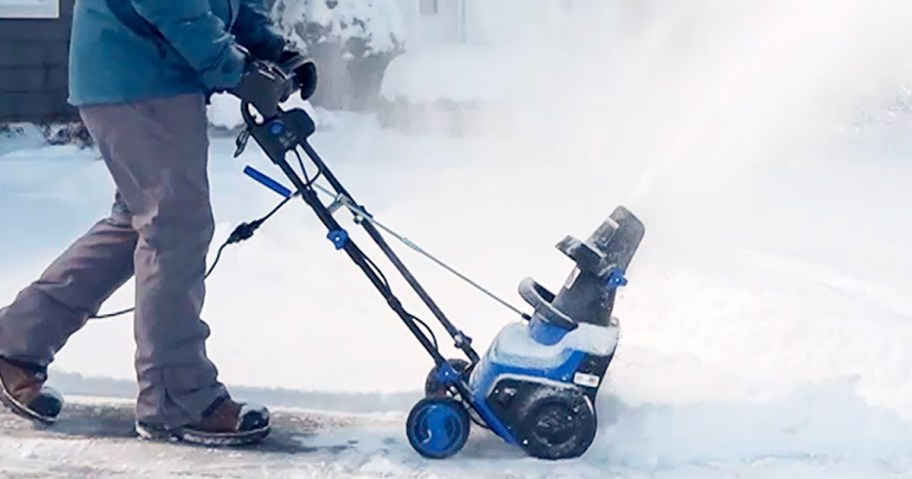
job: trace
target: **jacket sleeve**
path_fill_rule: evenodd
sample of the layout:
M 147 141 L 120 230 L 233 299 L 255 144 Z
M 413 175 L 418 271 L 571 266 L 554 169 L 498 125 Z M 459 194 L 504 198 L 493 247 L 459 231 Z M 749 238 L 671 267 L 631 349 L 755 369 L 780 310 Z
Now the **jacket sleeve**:
M 281 32 L 274 24 L 267 12 L 262 0 L 240 0 L 240 5 L 233 31 L 237 38 L 239 43 L 250 51 L 253 56 L 259 59 L 271 61 L 277 61 L 287 43 Z
M 235 38 L 227 32 L 225 24 L 212 13 L 208 0 L 130 0 L 137 12 L 157 29 L 168 43 L 173 46 L 199 75 L 205 86 L 215 90 L 231 88 L 238 84 L 244 71 L 246 63 L 245 56 L 237 47 Z

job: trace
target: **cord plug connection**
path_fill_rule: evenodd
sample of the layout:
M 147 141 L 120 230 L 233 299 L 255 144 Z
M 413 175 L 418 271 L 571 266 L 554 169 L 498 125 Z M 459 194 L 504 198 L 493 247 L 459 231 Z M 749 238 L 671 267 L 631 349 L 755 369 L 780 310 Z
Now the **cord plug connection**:
M 226 243 L 229 244 L 235 244 L 246 240 L 252 237 L 258 228 L 263 224 L 263 220 L 257 220 L 255 221 L 238 225 L 230 235 Z

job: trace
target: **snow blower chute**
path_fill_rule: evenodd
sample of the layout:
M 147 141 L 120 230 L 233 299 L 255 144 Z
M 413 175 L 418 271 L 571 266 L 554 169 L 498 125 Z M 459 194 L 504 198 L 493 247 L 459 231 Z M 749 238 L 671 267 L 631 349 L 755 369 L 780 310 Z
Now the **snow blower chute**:
M 644 225 L 628 210 L 619 206 L 585 242 L 567 236 L 556 247 L 575 262 L 572 272 L 556 295 L 530 278 L 519 283 L 519 295 L 533 308 L 532 315 L 521 312 L 429 255 L 428 256 L 522 316 L 523 320 L 505 326 L 482 357 L 474 350 L 471 338 L 455 326 L 446 316 L 387 243 L 381 229 L 422 253 L 427 253 L 382 224 L 352 198 L 307 140 L 316 130 L 312 119 L 304 109 L 282 110 L 276 100 L 258 105 L 242 102 L 242 112 L 247 128 L 238 139 L 239 155 L 251 136 L 293 185 L 290 189 L 248 165 L 244 172 L 288 201 L 299 195 L 328 229 L 327 238 L 360 268 L 396 314 L 433 359 L 434 365 L 425 382 L 426 397 L 416 404 L 407 418 L 406 435 L 412 447 L 425 458 L 447 458 L 457 453 L 466 443 L 472 421 L 532 456 L 547 459 L 563 459 L 581 456 L 591 445 L 597 433 L 595 399 L 618 342 L 619 324 L 612 314 L 617 289 L 626 284 L 625 272 L 645 233 Z M 392 263 L 466 356 L 466 360 L 443 358 L 431 328 L 404 308 L 377 265 L 367 257 L 333 215 L 340 209 L 346 209 Z M 290 152 L 296 157 L 300 173 L 286 160 Z M 329 194 L 333 201 L 325 205 L 318 195 Z M 275 67 L 274 75 L 282 75 L 291 69 Z M 241 234 L 249 237 L 262 220 Z M 304 152 L 310 163 L 306 166 L 300 152 Z

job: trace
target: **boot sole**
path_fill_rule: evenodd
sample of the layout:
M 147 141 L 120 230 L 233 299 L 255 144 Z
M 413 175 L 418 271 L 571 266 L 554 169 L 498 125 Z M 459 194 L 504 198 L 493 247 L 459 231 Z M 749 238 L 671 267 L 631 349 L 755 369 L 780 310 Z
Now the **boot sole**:
M 43 416 L 36 413 L 23 404 L 18 401 L 10 395 L 1 381 L 0 382 L 0 402 L 12 413 L 20 417 L 34 422 L 39 424 L 48 426 L 56 423 L 56 418 Z
M 255 445 L 267 437 L 271 431 L 269 427 L 238 433 L 207 433 L 184 428 L 179 428 L 160 430 L 149 428 L 137 423 L 134 428 L 141 439 L 162 442 L 182 442 L 190 444 L 212 447 L 230 447 Z

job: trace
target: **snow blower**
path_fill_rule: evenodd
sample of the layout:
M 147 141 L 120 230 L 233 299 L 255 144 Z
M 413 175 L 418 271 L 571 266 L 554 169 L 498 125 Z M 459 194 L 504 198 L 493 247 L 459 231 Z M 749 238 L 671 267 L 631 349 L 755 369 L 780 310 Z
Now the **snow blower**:
M 556 246 L 575 263 L 572 272 L 556 295 L 532 279 L 522 280 L 518 292 L 533 310 L 531 314 L 521 312 L 378 221 L 349 194 L 307 140 L 317 130 L 311 116 L 303 109 L 282 110 L 278 102 L 255 105 L 242 101 L 242 114 L 247 127 L 238 138 L 238 157 L 251 136 L 293 185 L 292 189 L 247 165 L 244 173 L 285 198 L 279 207 L 299 195 L 328 230 L 327 238 L 337 250 L 344 252 L 361 270 L 435 362 L 425 382 L 425 397 L 415 404 L 407 418 L 406 435 L 412 447 L 423 457 L 438 459 L 454 456 L 466 443 L 473 422 L 534 457 L 553 460 L 579 457 L 589 448 L 597 434 L 595 399 L 618 345 L 619 323 L 612 315 L 617 289 L 627 283 L 625 272 L 644 235 L 644 225 L 628 210 L 619 206 L 585 242 L 568 236 Z M 505 326 L 482 357 L 473 349 L 471 337 L 455 327 L 385 240 L 381 230 L 395 237 L 517 313 L 523 320 Z M 465 354 L 466 359 L 446 359 L 441 353 L 432 329 L 403 306 L 380 269 L 365 254 L 333 215 L 340 209 L 347 209 L 454 340 L 454 345 Z M 238 241 L 249 237 L 269 216 L 238 229 L 233 235 Z M 290 152 L 297 160 L 298 172 L 287 159 Z M 319 194 L 329 195 L 331 202 L 324 204 Z M 276 76 L 291 69 L 276 67 Z M 306 166 L 301 150 L 310 162 Z

